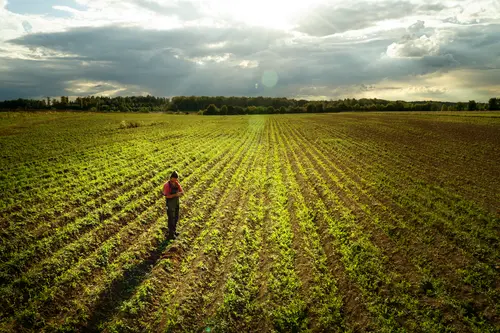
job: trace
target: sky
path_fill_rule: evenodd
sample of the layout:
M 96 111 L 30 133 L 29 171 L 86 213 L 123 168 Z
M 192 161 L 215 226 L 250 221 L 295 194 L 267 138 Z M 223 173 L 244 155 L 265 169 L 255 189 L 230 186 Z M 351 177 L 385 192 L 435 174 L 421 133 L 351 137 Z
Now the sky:
M 500 0 L 361 0 L 344 1 L 336 0 L 251 0 L 0 0 L 0 100 L 22 98 L 101 95 L 105 96 L 150 95 L 169 97 L 183 95 L 263 96 L 299 98 L 314 100 L 352 98 L 377 98 L 394 100 L 485 101 L 492 97 L 500 97 Z

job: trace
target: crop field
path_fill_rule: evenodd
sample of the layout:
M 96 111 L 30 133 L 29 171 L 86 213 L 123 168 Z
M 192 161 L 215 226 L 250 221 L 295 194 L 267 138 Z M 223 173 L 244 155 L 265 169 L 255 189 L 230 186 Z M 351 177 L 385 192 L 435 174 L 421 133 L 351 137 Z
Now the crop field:
M 55 113 L 0 113 L 0 332 L 104 331 L 109 332 L 500 332 L 500 113 L 358 113 L 208 117 L 194 115 Z M 167 241 L 167 221 L 162 186 L 173 170 L 177 170 L 186 195 L 182 198 L 177 240 Z

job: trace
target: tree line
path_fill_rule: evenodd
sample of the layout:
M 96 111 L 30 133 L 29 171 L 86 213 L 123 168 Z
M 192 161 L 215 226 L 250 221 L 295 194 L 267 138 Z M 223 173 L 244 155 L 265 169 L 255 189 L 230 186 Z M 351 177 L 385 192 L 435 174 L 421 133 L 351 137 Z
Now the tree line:
M 412 102 L 400 101 L 392 101 L 374 98 L 350 99 L 314 101 L 299 99 L 264 97 L 235 97 L 213 96 L 178 96 L 171 98 L 149 96 L 113 97 L 90 96 L 71 99 L 65 95 L 60 98 L 28 99 L 7 100 L 0 102 L 0 110 L 17 110 L 21 111 L 40 110 L 66 110 L 100 112 L 196 112 L 207 115 L 265 114 L 290 113 L 313 113 L 355 111 L 464 111 L 487 110 L 500 110 L 500 98 L 491 98 L 488 103 L 478 103 L 472 100 L 467 103 L 463 102 L 456 102 L 416 101 Z
M 81 111 L 104 112 L 144 112 L 167 111 L 170 102 L 168 98 L 160 97 L 149 96 L 113 97 L 91 96 L 81 97 L 71 100 L 67 96 L 63 96 L 59 99 L 55 98 L 47 97 L 43 99 L 27 99 L 7 100 L 0 103 L 0 110 L 68 110 Z

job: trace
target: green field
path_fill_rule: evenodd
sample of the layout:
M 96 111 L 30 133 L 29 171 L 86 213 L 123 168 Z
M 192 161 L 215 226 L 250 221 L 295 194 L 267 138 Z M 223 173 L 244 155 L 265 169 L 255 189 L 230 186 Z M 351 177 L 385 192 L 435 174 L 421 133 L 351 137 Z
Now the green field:
M 0 113 L 1 184 L 0 219 L 0 331 L 211 332 L 365 332 L 499 332 L 500 324 L 500 113 L 355 113 L 295 115 L 206 117 L 193 115 L 58 113 Z M 162 186 L 174 168 L 187 195 L 181 199 L 180 237 L 167 242 L 167 223 Z

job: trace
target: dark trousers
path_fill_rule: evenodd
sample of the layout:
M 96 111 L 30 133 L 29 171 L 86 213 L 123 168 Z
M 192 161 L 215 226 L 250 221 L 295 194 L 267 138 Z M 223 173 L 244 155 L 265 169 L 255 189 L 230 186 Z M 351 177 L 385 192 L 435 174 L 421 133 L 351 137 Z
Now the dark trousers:
M 179 219 L 179 205 L 175 206 L 177 207 L 168 207 L 167 205 L 168 228 L 169 232 L 169 236 L 171 236 L 175 235 L 177 223 Z

